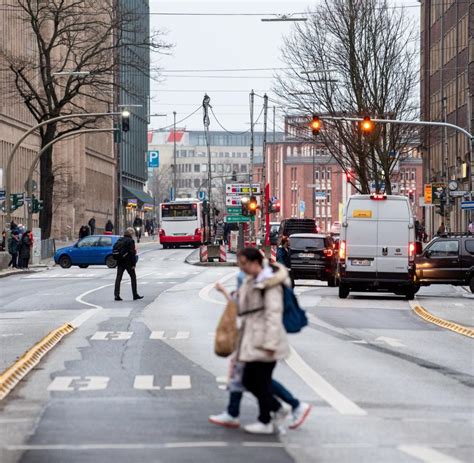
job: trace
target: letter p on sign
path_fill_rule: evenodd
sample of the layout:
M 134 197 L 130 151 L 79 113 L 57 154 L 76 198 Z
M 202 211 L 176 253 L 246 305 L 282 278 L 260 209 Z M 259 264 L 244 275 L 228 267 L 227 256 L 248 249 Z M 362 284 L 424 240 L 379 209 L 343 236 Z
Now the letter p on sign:
M 158 168 L 159 166 L 159 151 L 151 150 L 153 151 L 148 151 L 148 167 L 151 168 Z

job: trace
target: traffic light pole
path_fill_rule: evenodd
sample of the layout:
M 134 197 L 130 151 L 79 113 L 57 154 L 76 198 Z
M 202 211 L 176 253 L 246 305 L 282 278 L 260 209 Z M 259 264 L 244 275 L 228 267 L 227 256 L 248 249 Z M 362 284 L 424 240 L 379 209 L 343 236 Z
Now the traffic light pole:
M 11 201 L 10 197 L 12 185 L 11 184 L 11 175 L 13 160 L 21 144 L 27 137 L 38 129 L 53 122 L 63 121 L 68 119 L 81 118 L 107 116 L 114 116 L 122 114 L 121 112 L 103 112 L 99 113 L 79 113 L 60 116 L 43 121 L 32 127 L 24 133 L 14 145 L 9 155 L 6 167 L 5 176 L 5 184 L 6 196 L 5 200 L 6 212 L 6 222 L 11 223 Z
M 67 138 L 86 133 L 93 133 L 112 132 L 120 130 L 116 128 L 109 128 L 107 129 L 86 129 L 80 130 L 73 132 L 66 133 L 48 143 L 38 152 L 30 166 L 27 182 L 27 197 L 32 198 L 33 191 L 32 190 L 32 179 L 34 171 L 37 166 L 39 160 L 44 152 L 56 143 L 66 138 Z M 28 207 L 28 216 L 27 225 L 29 230 L 33 229 L 32 207 Z
M 265 237 L 265 245 L 267 245 L 267 240 L 269 217 L 269 212 L 268 210 L 270 198 L 268 193 L 267 195 L 266 172 L 266 156 L 267 134 L 267 127 L 268 105 L 268 97 L 266 93 L 264 95 L 264 101 L 263 105 L 264 117 L 263 143 L 262 160 L 262 178 L 263 200 L 261 203 L 260 235 Z

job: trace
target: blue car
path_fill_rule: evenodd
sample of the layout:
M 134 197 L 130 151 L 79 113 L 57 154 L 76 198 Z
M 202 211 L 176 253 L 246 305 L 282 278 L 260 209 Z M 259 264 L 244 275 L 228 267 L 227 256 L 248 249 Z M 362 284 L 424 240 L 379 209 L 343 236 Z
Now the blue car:
M 106 265 L 110 268 L 114 268 L 118 265 L 116 261 L 112 256 L 112 250 L 113 246 L 120 236 L 114 235 L 95 235 L 88 236 L 80 240 L 74 245 L 58 249 L 54 256 L 55 263 L 58 264 L 63 268 L 69 268 L 73 265 L 77 265 L 81 268 L 86 268 L 90 265 Z

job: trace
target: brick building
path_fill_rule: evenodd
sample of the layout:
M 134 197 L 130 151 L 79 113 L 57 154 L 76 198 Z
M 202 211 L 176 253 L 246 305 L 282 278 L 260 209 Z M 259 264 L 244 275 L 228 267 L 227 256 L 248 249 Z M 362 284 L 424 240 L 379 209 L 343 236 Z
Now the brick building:
M 421 119 L 433 121 L 445 121 L 459 126 L 472 133 L 474 126 L 474 118 L 472 109 L 474 101 L 474 5 L 472 1 L 439 0 L 421 0 Z M 451 129 L 436 128 L 427 128 L 422 131 L 422 138 L 425 184 L 434 181 L 443 182 L 458 180 L 458 190 L 472 191 L 472 177 L 473 173 L 469 142 L 466 136 Z M 427 208 L 426 215 L 427 225 L 430 231 L 435 230 L 441 221 L 450 222 L 453 230 L 466 230 L 469 214 L 461 212 L 460 205 L 461 198 L 457 198 L 449 218 L 444 219 L 435 212 L 434 208 Z

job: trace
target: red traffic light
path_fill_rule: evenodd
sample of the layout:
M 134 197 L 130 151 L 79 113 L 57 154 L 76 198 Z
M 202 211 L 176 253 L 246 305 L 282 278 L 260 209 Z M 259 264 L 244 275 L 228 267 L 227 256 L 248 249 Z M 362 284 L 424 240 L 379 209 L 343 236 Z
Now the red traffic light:
M 375 127 L 375 125 L 374 123 L 369 116 L 365 116 L 361 122 L 360 124 L 360 128 L 363 133 L 368 134 L 372 133 Z
M 349 171 L 348 170 L 345 174 L 346 178 L 346 181 L 349 182 L 354 178 L 354 176 L 353 172 Z
M 322 126 L 322 122 L 321 121 L 317 115 L 313 115 L 312 119 L 310 122 L 309 127 L 311 128 L 313 135 L 317 135 L 319 132 Z

